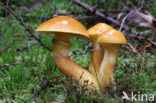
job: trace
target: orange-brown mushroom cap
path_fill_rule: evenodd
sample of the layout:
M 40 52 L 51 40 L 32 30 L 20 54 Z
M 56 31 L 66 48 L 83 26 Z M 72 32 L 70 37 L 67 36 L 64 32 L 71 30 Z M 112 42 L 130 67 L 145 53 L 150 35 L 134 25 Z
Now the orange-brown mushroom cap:
M 87 38 L 89 37 L 86 29 L 85 28 L 80 22 L 73 18 L 66 16 L 59 16 L 55 17 L 41 24 L 36 30 L 37 32 L 41 33 L 54 34 L 52 33 L 56 34 L 54 35 L 61 34 L 60 37 L 62 34 L 66 34 L 66 35 L 70 34 L 70 36 L 74 36 L 82 38 Z
M 126 44 L 127 42 L 127 41 L 124 35 L 120 32 L 114 29 L 110 30 L 104 33 L 98 37 L 97 42 L 100 44 Z
M 94 26 L 88 29 L 88 33 L 90 38 L 93 43 L 96 43 L 96 41 L 98 37 L 99 36 L 103 33 L 109 30 L 113 29 L 114 28 L 110 26 L 107 24 L 103 23 L 99 23 Z

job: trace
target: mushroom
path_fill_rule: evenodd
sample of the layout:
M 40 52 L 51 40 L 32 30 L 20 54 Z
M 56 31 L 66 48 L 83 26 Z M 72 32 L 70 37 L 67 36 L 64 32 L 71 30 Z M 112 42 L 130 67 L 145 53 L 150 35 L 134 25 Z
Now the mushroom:
M 101 63 L 103 58 L 104 52 L 103 48 L 101 47 L 99 43 L 97 43 L 97 40 L 98 36 L 99 36 L 103 33 L 108 31 L 109 30 L 113 29 L 112 27 L 104 23 L 99 23 L 97 24 L 89 29 L 88 28 L 88 33 L 93 45 L 93 50 L 92 57 L 90 61 L 89 68 L 89 70 L 93 76 L 97 78 L 97 80 L 98 82 L 101 77 L 99 75 L 99 71 Z M 100 81 L 99 84 L 100 85 L 101 85 Z
M 87 81 L 88 85 L 87 86 L 88 88 L 99 89 L 99 86 L 97 81 L 93 75 L 79 65 L 72 61 L 68 55 L 68 54 L 71 44 L 69 40 L 70 36 L 71 37 L 88 38 L 88 34 L 84 26 L 78 21 L 73 18 L 65 16 L 57 16 L 41 24 L 36 30 L 38 33 L 42 33 L 54 35 L 55 36 L 53 40 L 53 57 L 56 64 L 62 73 L 69 77 L 72 77 L 78 81 L 80 85 L 85 86 Z
M 116 61 L 117 53 L 121 44 L 126 44 L 127 42 L 127 41 L 124 35 L 120 32 L 114 29 L 113 29 L 111 30 L 110 30 L 106 32 L 105 32 L 97 38 L 97 43 L 101 45 L 104 49 L 104 51 L 103 60 L 102 60 L 99 72 L 99 78 L 100 76 L 99 80 L 101 88 L 105 88 L 106 87 L 111 83 L 113 83 L 113 75 L 115 63 Z

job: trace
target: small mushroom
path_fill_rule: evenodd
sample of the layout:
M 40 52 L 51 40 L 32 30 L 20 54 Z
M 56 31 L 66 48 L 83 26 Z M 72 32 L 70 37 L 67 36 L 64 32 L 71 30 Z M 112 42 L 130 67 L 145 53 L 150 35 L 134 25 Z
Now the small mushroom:
M 85 69 L 83 68 L 79 65 L 72 61 L 68 55 L 68 54 L 71 44 L 69 40 L 70 37 L 78 37 L 83 39 L 84 38 L 88 38 L 88 34 L 84 26 L 78 21 L 70 17 L 64 16 L 58 16 L 45 22 L 40 25 L 36 30 L 39 33 L 43 33 L 50 34 L 55 36 L 53 40 L 53 55 L 55 62 L 57 66 L 63 74 L 64 73 L 66 76 L 71 77 L 72 77 L 78 81 L 83 86 L 85 85 L 86 81 L 88 82 L 88 86 L 86 87 L 90 88 L 99 89 L 99 86 L 97 81 L 94 76 Z
M 116 61 L 117 53 L 119 49 L 120 45 L 128 43 L 127 42 L 127 41 L 124 35 L 120 32 L 114 29 L 110 30 L 106 32 L 105 32 L 97 38 L 97 43 L 101 45 L 104 49 L 104 51 L 103 60 L 102 60 L 99 72 L 99 77 L 100 87 L 103 88 L 107 87 L 110 83 L 113 83 L 113 76 L 114 68 Z
M 93 76 L 97 78 L 98 82 L 100 78 L 99 75 L 99 71 L 101 63 L 103 58 L 104 52 L 103 48 L 101 47 L 99 43 L 97 43 L 97 38 L 103 33 L 108 31 L 109 30 L 113 29 L 112 27 L 104 23 L 99 23 L 94 26 L 88 29 L 88 33 L 93 45 L 93 50 L 92 57 L 90 61 L 89 68 L 89 70 Z M 101 85 L 100 83 L 99 81 L 99 85 Z

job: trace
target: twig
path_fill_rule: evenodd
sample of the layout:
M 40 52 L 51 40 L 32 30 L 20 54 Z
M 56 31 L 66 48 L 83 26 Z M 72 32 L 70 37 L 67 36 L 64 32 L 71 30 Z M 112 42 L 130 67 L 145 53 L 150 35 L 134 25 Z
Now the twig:
M 19 20 L 20 23 L 30 35 L 31 36 L 39 42 L 41 46 L 42 46 L 47 49 L 51 51 L 51 48 L 50 48 L 44 44 L 42 43 L 41 39 L 36 36 L 25 24 L 18 14 L 17 14 L 8 6 L 7 6 L 1 2 L 0 1 L 0 5 L 6 8 L 17 20 Z
M 121 31 L 125 21 L 129 15 L 133 13 L 132 11 L 130 12 L 126 15 L 122 21 L 121 25 L 119 29 L 119 31 Z
M 152 40 L 151 38 L 147 38 L 142 36 L 139 36 L 131 34 L 132 35 L 126 35 L 126 37 L 135 38 L 141 40 L 147 39 L 150 43 L 156 46 L 156 41 Z
M 5 13 L 5 17 L 9 16 L 6 14 L 8 14 L 8 10 L 6 8 Z M 7 0 L 6 6 L 8 7 L 9 1 L 10 0 Z
M 81 80 L 84 73 L 85 72 L 82 72 L 78 81 L 79 83 L 80 81 Z
M 91 58 L 91 60 L 93 63 L 94 72 L 95 72 L 98 83 L 99 87 L 101 87 L 100 84 L 97 74 L 96 67 L 95 69 L 95 64 L 93 60 L 93 58 Z
M 113 10 L 115 9 L 109 10 L 100 9 L 98 10 L 102 13 L 114 13 L 123 12 L 123 10 L 115 10 L 117 9 Z
M 142 63 L 141 67 L 140 72 L 142 72 L 144 66 L 145 60 L 146 47 L 146 40 L 145 38 L 144 45 L 144 51 L 142 59 Z
M 37 98 L 40 92 L 41 91 L 45 89 L 46 87 L 47 89 L 47 87 L 50 82 L 48 79 L 44 78 L 43 79 L 43 80 L 40 85 L 40 89 L 36 91 L 35 92 L 33 96 L 33 98 Z
M 136 53 L 141 57 L 141 53 L 140 55 L 137 50 L 129 43 L 127 43 L 132 50 L 132 51 Z

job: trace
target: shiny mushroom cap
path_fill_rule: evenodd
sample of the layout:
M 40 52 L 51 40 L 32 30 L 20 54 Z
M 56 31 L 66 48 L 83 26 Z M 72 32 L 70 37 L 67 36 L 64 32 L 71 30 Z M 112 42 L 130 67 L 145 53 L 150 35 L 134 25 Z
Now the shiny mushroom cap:
M 54 36 L 54 33 L 56 37 L 57 35 L 63 38 L 63 36 L 64 34 L 68 36 L 71 35 L 69 36 L 73 36 L 83 38 L 87 38 L 89 37 L 86 29 L 85 28 L 80 22 L 73 18 L 66 16 L 59 16 L 55 17 L 41 24 L 36 30 L 36 32 L 40 33 L 53 34 Z
M 107 24 L 103 23 L 99 23 L 97 24 L 89 29 L 88 28 L 88 33 L 90 38 L 93 43 L 96 43 L 96 41 L 98 37 L 99 36 L 105 32 L 114 28 L 110 26 Z
M 114 29 L 110 30 L 104 33 L 98 37 L 97 42 L 102 45 L 106 45 L 111 44 L 109 45 L 114 44 L 126 44 L 127 42 L 127 41 L 124 35 L 120 32 Z

